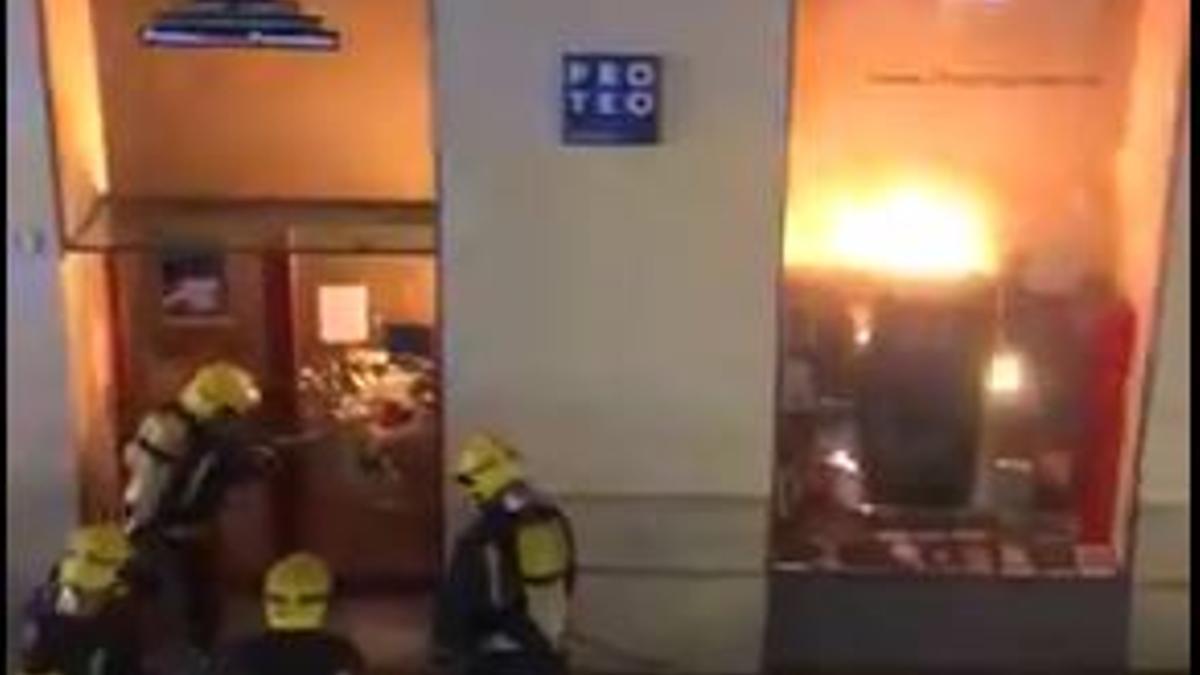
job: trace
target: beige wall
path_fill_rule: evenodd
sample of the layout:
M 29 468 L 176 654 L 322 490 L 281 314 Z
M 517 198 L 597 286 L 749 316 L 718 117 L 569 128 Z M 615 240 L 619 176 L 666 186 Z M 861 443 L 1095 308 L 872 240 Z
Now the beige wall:
M 451 441 L 478 425 L 493 427 L 527 447 L 537 471 L 560 489 L 642 494 L 705 493 L 759 496 L 767 493 L 774 371 L 774 284 L 778 250 L 786 23 L 781 0 L 704 0 L 682 15 L 671 3 L 519 1 L 500 4 L 444 3 L 439 10 L 444 201 L 444 275 Z M 648 149 L 579 149 L 558 145 L 557 68 L 562 51 L 568 49 L 643 49 L 664 53 L 664 144 Z
M 73 521 L 76 492 L 72 481 L 73 459 L 68 449 L 70 440 L 67 374 L 56 252 L 58 244 L 54 226 L 56 193 L 52 182 L 44 79 L 39 66 L 39 38 L 33 2 L 7 2 L 6 7 L 6 335 L 6 622 L 6 664 L 11 662 L 13 646 L 18 645 L 18 611 L 34 584 L 44 581 L 46 570 L 61 550 L 65 530 Z
M 1154 347 L 1155 330 L 1161 330 L 1155 311 L 1165 273 L 1161 266 L 1170 259 L 1163 256 L 1174 206 L 1169 202 L 1178 154 L 1179 109 L 1184 99 L 1181 87 L 1187 67 L 1190 2 L 1146 2 L 1137 24 L 1138 44 L 1131 72 L 1131 89 L 1121 144 L 1114 167 L 1120 197 L 1118 201 L 1122 227 L 1121 280 L 1123 289 L 1138 311 L 1137 333 L 1128 402 L 1129 420 L 1139 422 L 1149 381 L 1145 376 L 1150 365 L 1147 357 Z M 1123 481 L 1119 513 L 1127 513 L 1136 499 L 1134 480 Z M 1126 429 L 1128 445 L 1136 444 L 1140 427 L 1130 423 Z M 1135 453 L 1127 453 L 1124 468 L 1127 476 L 1135 475 Z M 1123 527 L 1117 531 L 1117 540 L 1122 547 L 1130 533 Z
M 775 293 L 783 192 L 788 4 L 785 0 L 691 0 L 686 7 L 663 0 L 516 0 L 474 3 L 446 1 L 437 4 L 444 237 L 443 280 L 447 362 L 447 430 L 450 449 L 475 429 L 488 428 L 510 437 L 527 455 L 534 475 L 565 499 L 586 541 L 603 528 L 609 537 L 584 552 L 578 629 L 658 659 L 706 672 L 751 672 L 758 664 L 764 613 L 765 532 L 774 411 Z M 663 143 L 640 149 L 562 147 L 558 141 L 558 65 L 564 50 L 643 50 L 663 55 Z M 648 547 L 644 523 L 669 515 L 682 538 L 669 546 Z
M 1142 466 L 1142 499 L 1158 503 L 1188 502 L 1190 494 L 1190 290 L 1190 123 L 1186 122 L 1177 142 L 1176 172 L 1173 178 L 1175 191 L 1164 260 L 1166 264 L 1158 340 L 1154 354 L 1153 381 Z
M 1191 612 L 1190 605 L 1190 285 L 1190 123 L 1179 138 L 1170 239 L 1168 243 L 1166 283 L 1148 416 L 1140 473 L 1141 480 L 1134 563 L 1135 584 L 1131 638 L 1131 656 L 1135 668 L 1190 669 Z
M 119 398 L 116 365 L 117 351 L 111 275 L 107 260 L 102 256 L 84 254 L 64 257 L 61 264 L 68 360 L 71 376 L 71 420 L 72 446 L 76 454 L 82 514 L 88 518 L 117 517 L 121 514 L 120 489 L 121 481 L 119 449 L 122 439 L 118 431 L 117 402 Z
M 106 134 L 113 191 L 123 195 L 292 198 L 431 199 L 433 195 L 427 8 L 424 0 L 304 0 L 302 7 L 325 15 L 329 25 L 342 31 L 344 46 L 336 54 L 268 51 L 146 49 L 137 42 L 137 28 L 165 4 L 157 0 L 93 1 Z
M 108 190 L 108 180 L 104 142 L 103 125 L 90 0 L 30 0 L 35 6 L 40 4 L 45 34 L 51 38 L 45 41 L 46 73 L 49 86 L 57 166 L 57 176 L 64 231 L 73 231 L 83 225 L 97 196 Z
M 79 507 L 90 517 L 119 513 L 115 418 L 117 397 L 108 272 L 104 260 L 98 256 L 63 257 L 59 267 L 64 315 L 67 361 L 70 374 L 70 432 L 79 474 Z M 27 3 L 41 11 L 44 46 L 44 71 L 49 91 L 47 115 L 52 123 L 52 140 L 57 206 L 56 219 L 47 225 L 69 233 L 83 226 L 98 196 L 108 189 L 108 181 L 90 0 L 37 0 Z

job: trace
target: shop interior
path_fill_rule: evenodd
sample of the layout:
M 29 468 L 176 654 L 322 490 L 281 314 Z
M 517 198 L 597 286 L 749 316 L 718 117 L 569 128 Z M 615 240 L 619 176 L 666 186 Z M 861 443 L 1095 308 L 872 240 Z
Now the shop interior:
M 283 462 L 270 480 L 234 492 L 221 524 L 221 566 L 230 633 L 258 626 L 261 573 L 277 556 L 301 548 L 325 557 L 339 578 L 334 621 L 352 635 L 377 667 L 398 669 L 421 662 L 429 593 L 440 563 L 442 495 L 438 435 L 436 201 L 432 147 L 428 7 L 422 0 L 262 3 L 286 14 L 305 13 L 303 29 L 258 32 L 257 43 L 218 50 L 251 33 L 208 33 L 171 23 L 171 13 L 205 4 L 156 1 L 41 0 L 46 76 L 52 114 L 72 383 L 75 453 L 81 477 L 79 510 L 89 520 L 121 513 L 122 446 L 147 410 L 171 399 L 197 366 L 215 359 L 231 360 L 256 374 L 264 394 L 258 422 L 283 442 Z
M 1124 570 L 1149 348 L 1153 343 L 1171 159 L 1187 40 L 1186 3 L 1088 0 L 984 2 L 808 0 L 796 11 L 777 457 L 772 557 L 776 570 L 903 575 L 1107 576 Z

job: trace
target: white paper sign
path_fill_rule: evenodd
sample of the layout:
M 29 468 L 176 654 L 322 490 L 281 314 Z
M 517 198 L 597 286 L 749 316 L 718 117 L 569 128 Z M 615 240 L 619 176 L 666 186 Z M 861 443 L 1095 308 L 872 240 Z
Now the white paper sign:
M 359 285 L 337 285 L 335 286 L 319 286 L 318 291 L 318 312 L 319 338 L 323 344 L 352 344 L 364 342 L 369 338 L 369 296 L 367 287 Z

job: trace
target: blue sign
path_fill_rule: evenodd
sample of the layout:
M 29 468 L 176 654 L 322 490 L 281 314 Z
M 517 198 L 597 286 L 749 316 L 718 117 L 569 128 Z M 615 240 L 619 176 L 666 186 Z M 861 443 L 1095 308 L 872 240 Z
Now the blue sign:
M 627 54 L 565 54 L 562 63 L 562 127 L 563 143 L 571 145 L 642 145 L 658 143 L 659 133 L 660 91 L 660 57 L 651 55 Z

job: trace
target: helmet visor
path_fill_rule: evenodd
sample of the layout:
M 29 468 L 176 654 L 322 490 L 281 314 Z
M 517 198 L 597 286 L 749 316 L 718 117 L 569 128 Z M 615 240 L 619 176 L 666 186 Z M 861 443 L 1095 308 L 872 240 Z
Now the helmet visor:
M 329 597 L 324 593 L 301 594 L 288 594 L 268 593 L 266 597 L 266 615 L 268 626 L 275 630 L 307 630 L 319 628 L 323 625 Z

